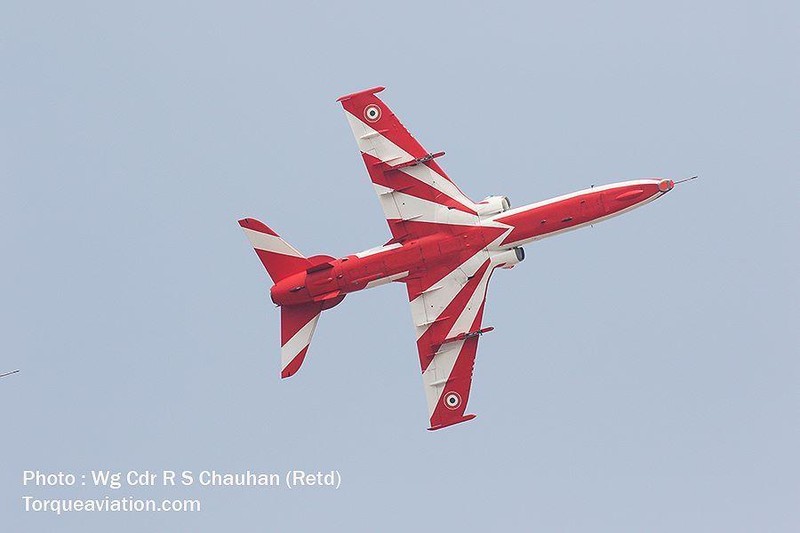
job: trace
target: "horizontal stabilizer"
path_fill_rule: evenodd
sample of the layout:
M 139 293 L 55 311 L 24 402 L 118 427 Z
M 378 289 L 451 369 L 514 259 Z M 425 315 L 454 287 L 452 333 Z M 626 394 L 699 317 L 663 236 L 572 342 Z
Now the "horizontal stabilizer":
M 272 280 L 276 283 L 286 277 L 311 267 L 311 262 L 270 228 L 261 222 L 251 218 L 239 219 L 239 224 L 243 229 Z
M 320 315 L 323 308 L 323 302 L 315 302 L 306 304 L 281 307 L 281 377 L 286 378 L 295 374 L 302 364 L 306 355 Z

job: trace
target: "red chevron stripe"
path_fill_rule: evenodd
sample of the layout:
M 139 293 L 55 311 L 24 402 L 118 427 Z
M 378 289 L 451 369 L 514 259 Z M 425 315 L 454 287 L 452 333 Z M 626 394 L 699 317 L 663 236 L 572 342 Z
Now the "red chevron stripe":
M 475 215 L 477 212 L 435 188 L 400 170 L 385 171 L 385 167 L 379 159 L 369 154 L 361 153 L 372 182 L 408 195 Z
M 439 348 L 448 335 L 459 316 L 463 313 L 469 300 L 477 289 L 481 280 L 489 267 L 490 261 L 486 260 L 478 270 L 441 313 L 442 320 L 431 324 L 417 342 L 422 372 L 426 370 L 433 359 L 433 355 Z
M 436 407 L 430 419 L 431 429 L 436 429 L 454 424 L 465 420 L 465 413 L 471 389 L 472 378 L 479 337 L 475 336 L 466 339 L 460 351 L 443 392 Z M 461 399 L 460 405 L 454 409 L 448 408 L 445 403 L 445 399 L 450 392 L 456 392 Z M 485 303 L 484 299 L 469 331 L 474 331 L 480 329 Z

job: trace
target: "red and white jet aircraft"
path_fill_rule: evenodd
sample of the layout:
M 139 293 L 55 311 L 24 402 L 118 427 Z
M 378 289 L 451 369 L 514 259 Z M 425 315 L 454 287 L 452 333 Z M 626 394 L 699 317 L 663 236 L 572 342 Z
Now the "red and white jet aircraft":
M 493 329 L 482 324 L 487 285 L 494 270 L 499 267 L 509 269 L 524 259 L 522 245 L 604 220 L 643 205 L 669 192 L 676 183 L 669 179 L 640 179 L 587 189 L 514 209 L 505 196 L 490 196 L 477 203 L 468 198 L 435 161 L 443 152 L 430 153 L 410 134 L 386 104 L 375 95 L 385 89 L 378 87 L 339 97 L 382 207 L 393 238 L 384 245 L 341 258 L 320 255 L 306 257 L 264 224 L 250 217 L 238 221 L 274 283 L 270 292 L 273 303 L 281 307 L 281 377 L 294 376 L 304 360 L 321 312 L 340 303 L 347 294 L 394 281 L 405 283 L 413 319 L 431 431 L 475 418 L 466 412 L 479 336 Z

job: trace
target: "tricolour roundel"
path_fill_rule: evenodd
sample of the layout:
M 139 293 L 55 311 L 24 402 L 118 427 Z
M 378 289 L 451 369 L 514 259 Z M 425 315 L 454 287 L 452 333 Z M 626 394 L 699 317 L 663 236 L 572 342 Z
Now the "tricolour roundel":
M 371 104 L 366 107 L 364 111 L 364 116 L 368 122 L 375 122 L 380 119 L 381 113 L 380 107 L 374 104 Z
M 450 392 L 445 395 L 444 399 L 444 403 L 447 408 L 453 410 L 458 408 L 461 403 L 461 398 L 459 394 L 455 392 Z

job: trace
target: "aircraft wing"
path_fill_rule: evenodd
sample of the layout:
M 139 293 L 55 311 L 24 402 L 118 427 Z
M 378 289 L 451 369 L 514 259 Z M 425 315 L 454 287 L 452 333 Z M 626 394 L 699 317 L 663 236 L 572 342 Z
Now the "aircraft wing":
M 474 364 L 479 336 L 493 328 L 481 328 L 488 281 L 496 265 L 485 251 L 475 255 L 448 272 L 430 272 L 424 277 L 406 280 L 406 284 L 417 336 L 417 344 L 430 421 L 429 429 L 435 430 L 472 419 L 475 415 L 465 413 L 470 391 Z
M 432 153 L 425 149 L 405 128 L 396 116 L 376 95 L 384 87 L 377 87 L 339 98 L 358 145 L 369 174 L 379 198 L 393 237 L 392 242 L 399 242 L 427 235 L 441 230 L 441 224 L 461 224 L 472 225 L 478 222 L 475 205 L 449 178 L 435 160 L 445 152 Z

